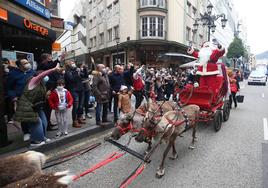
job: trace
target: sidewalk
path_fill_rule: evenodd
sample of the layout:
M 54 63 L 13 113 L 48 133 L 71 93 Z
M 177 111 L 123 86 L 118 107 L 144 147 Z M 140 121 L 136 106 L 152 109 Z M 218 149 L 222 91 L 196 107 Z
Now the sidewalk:
M 113 123 L 103 128 L 100 128 L 102 127 L 96 125 L 95 116 L 95 111 L 94 109 L 90 109 L 90 114 L 92 117 L 92 119 L 87 118 L 86 120 L 86 124 L 82 124 L 82 128 L 73 128 L 71 124 L 69 126 L 69 134 L 66 136 L 60 137 L 59 139 L 55 139 L 55 136 L 57 132 L 57 130 L 47 132 L 47 137 L 51 139 L 51 142 L 48 143 L 39 147 L 33 148 L 35 149 L 29 148 L 30 143 L 29 142 L 24 142 L 23 140 L 23 136 L 22 132 L 20 128 L 10 124 L 6 126 L 8 126 L 8 135 L 9 141 L 12 141 L 12 144 L 9 145 L 0 149 L 0 157 L 12 154 L 19 153 L 30 150 L 40 151 L 41 152 L 45 152 L 56 148 L 63 145 L 74 141 L 79 139 L 84 138 L 97 133 L 104 131 L 113 127 Z M 109 120 L 113 120 L 113 114 L 109 112 L 108 118 Z

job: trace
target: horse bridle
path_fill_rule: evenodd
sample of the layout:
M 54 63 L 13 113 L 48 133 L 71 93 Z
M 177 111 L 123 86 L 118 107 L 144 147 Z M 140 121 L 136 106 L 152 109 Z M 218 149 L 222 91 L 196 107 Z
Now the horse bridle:
M 127 133 L 129 131 L 133 129 L 133 126 L 131 121 L 129 122 L 127 127 L 123 128 L 119 125 L 117 123 L 116 129 L 117 127 L 122 135 L 123 135 Z

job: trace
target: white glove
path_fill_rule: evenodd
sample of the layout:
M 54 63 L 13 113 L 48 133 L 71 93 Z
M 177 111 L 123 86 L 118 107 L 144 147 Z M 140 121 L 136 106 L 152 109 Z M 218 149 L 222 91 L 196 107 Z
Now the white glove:
M 198 82 L 195 82 L 194 85 L 195 88 L 199 87 L 199 86 Z

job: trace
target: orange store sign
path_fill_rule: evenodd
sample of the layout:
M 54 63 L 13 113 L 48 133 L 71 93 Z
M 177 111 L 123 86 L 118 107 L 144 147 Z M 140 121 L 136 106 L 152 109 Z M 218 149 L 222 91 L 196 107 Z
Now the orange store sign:
M 44 36 L 48 36 L 48 29 L 45 28 L 39 25 L 34 23 L 27 19 L 24 19 L 24 25 L 27 29 L 35 31 L 39 33 Z
M 7 21 L 8 21 L 8 15 L 7 10 L 6 10 L 2 8 L 0 8 L 0 19 Z

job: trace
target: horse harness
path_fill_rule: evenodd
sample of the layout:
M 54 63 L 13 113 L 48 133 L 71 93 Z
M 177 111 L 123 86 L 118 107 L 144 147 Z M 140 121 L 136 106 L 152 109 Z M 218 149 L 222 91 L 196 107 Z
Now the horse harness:
M 185 129 L 185 130 L 189 129 L 190 125 L 190 122 L 187 114 L 183 109 L 182 107 L 181 109 L 180 103 L 177 108 L 177 112 L 181 112 L 182 116 L 183 114 L 184 120 L 179 122 L 177 121 L 173 121 L 166 117 L 165 116 L 166 120 L 170 123 L 169 124 L 176 126 L 174 127 L 180 126 L 185 123 L 186 124 Z

